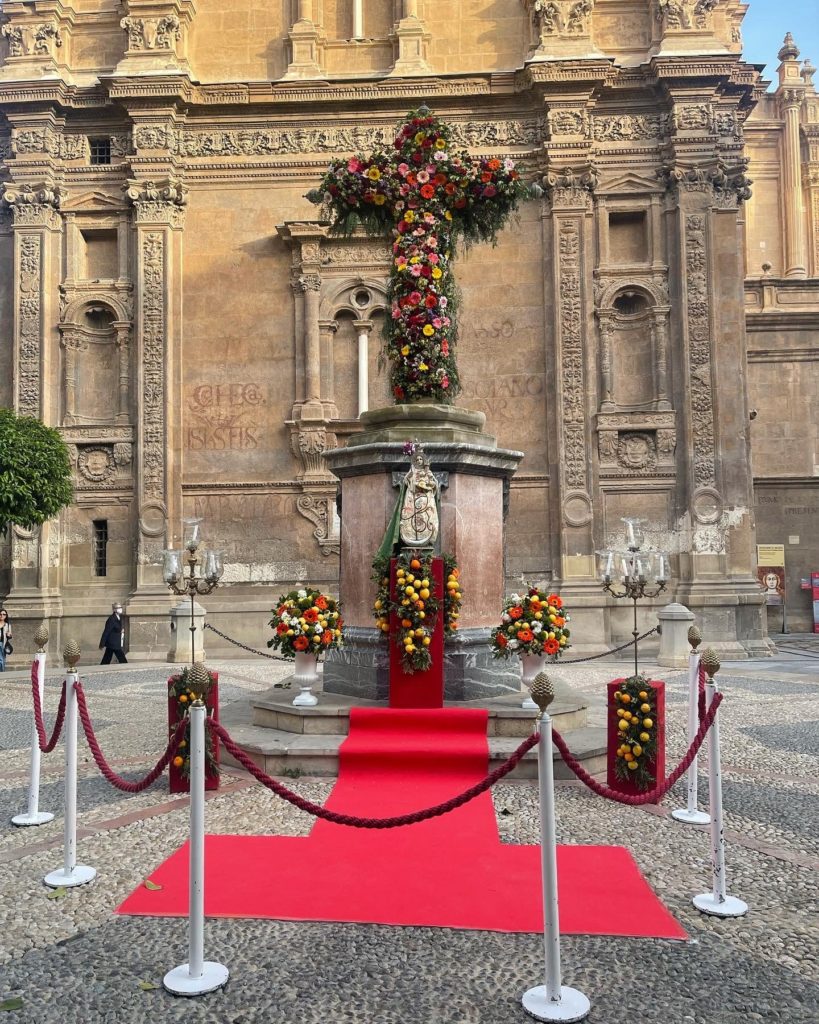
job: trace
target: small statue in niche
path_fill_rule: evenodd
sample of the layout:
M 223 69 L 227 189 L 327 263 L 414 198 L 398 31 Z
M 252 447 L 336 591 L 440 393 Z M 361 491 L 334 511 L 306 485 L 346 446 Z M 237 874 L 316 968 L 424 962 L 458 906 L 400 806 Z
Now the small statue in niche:
M 438 495 L 438 483 L 430 468 L 428 459 L 420 446 L 416 446 L 412 456 L 412 463 L 403 483 L 403 497 L 400 514 L 400 540 L 405 547 L 433 547 L 437 539 L 439 531 L 439 520 L 437 503 Z

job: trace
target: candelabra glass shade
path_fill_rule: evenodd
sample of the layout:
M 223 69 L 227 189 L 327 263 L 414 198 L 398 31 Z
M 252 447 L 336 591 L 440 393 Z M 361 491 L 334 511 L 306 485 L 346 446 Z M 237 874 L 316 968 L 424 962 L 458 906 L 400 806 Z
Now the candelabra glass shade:
M 184 537 L 183 541 L 185 549 L 192 553 L 196 551 L 201 541 L 200 526 L 202 521 L 201 518 L 192 518 L 183 519 L 184 533 Z
M 613 577 L 615 569 L 615 555 L 613 551 L 609 550 L 597 552 L 599 563 L 599 573 L 601 580 L 605 581 L 609 580 Z
M 626 532 L 627 546 L 631 549 L 636 549 L 641 547 L 643 543 L 644 537 L 640 519 L 632 517 L 624 517 L 621 521 L 626 525 Z
M 670 577 L 670 568 L 669 557 L 666 552 L 658 552 L 655 557 L 656 563 L 655 576 L 658 582 L 666 582 Z
M 204 574 L 205 578 L 208 583 L 217 583 L 224 573 L 223 554 L 221 550 L 208 550 L 205 555 L 204 560 Z
M 182 554 L 181 550 L 166 549 L 163 554 L 163 579 L 166 584 L 171 585 L 177 583 L 182 574 Z

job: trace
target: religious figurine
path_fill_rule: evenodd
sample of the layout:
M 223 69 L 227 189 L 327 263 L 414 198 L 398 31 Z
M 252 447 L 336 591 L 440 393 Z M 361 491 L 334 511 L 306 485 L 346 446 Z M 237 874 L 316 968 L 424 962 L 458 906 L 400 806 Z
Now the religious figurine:
M 411 548 L 430 548 L 434 546 L 439 532 L 439 521 L 437 504 L 438 484 L 422 448 L 418 446 L 412 455 L 411 467 L 403 481 L 403 497 L 400 514 L 400 539 L 403 546 Z

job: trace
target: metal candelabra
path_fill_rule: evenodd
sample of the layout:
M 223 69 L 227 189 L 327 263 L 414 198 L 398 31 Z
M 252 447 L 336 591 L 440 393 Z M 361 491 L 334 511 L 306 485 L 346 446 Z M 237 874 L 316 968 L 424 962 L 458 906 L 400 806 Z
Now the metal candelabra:
M 666 552 L 642 552 L 643 537 L 639 520 L 634 518 L 624 518 L 627 535 L 627 552 L 608 550 L 599 553 L 601 560 L 601 578 L 604 590 L 616 600 L 626 599 L 633 601 L 634 675 L 638 676 L 638 643 L 637 604 L 640 599 L 646 598 L 653 599 L 665 590 L 670 576 L 668 556 Z M 618 580 L 613 579 L 616 571 Z
M 195 664 L 195 597 L 208 595 L 217 587 L 224 571 L 222 552 L 214 549 L 199 553 L 201 519 L 185 519 L 184 523 L 185 527 L 184 549 L 178 550 L 169 549 L 164 552 L 163 577 L 173 594 L 190 597 L 191 664 Z M 186 577 L 182 563 L 183 559 L 187 563 L 188 573 Z M 200 561 L 202 572 L 198 572 Z

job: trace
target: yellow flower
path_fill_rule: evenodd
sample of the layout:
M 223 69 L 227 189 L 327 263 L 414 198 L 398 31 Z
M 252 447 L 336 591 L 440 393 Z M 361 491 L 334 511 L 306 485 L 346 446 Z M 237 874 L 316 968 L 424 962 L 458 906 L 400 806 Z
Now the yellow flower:
M 377 193 L 374 198 L 375 205 L 384 205 L 386 198 L 383 194 Z
M 435 333 L 433 326 L 430 324 L 426 324 L 423 329 L 423 333 L 425 336 L 430 337 Z
M 410 351 L 410 347 L 408 345 L 404 345 L 401 349 L 401 353 L 404 357 L 405 356 L 409 355 Z
M 414 142 L 418 145 L 422 144 L 426 137 L 425 132 L 419 131 L 414 138 Z
M 444 216 L 446 220 L 451 221 L 452 219 L 452 215 L 451 211 L 447 210 L 446 209 Z
M 418 368 L 420 371 L 424 371 L 428 370 L 428 365 L 424 363 L 420 363 L 422 364 L 419 364 Z
M 408 223 L 414 223 L 415 219 L 415 214 L 413 210 L 408 210 L 404 216 L 404 220 Z
M 447 144 L 444 139 L 438 138 L 440 139 L 436 140 L 435 147 L 438 150 L 443 150 L 447 148 Z
M 420 257 L 418 256 L 414 256 L 410 258 L 409 262 L 412 266 L 420 262 Z
M 438 280 L 443 276 L 443 273 L 439 267 L 434 267 L 431 272 L 433 279 Z
M 372 181 L 377 181 L 381 178 L 381 174 L 380 170 L 376 167 L 370 167 L 366 173 L 366 176 Z

